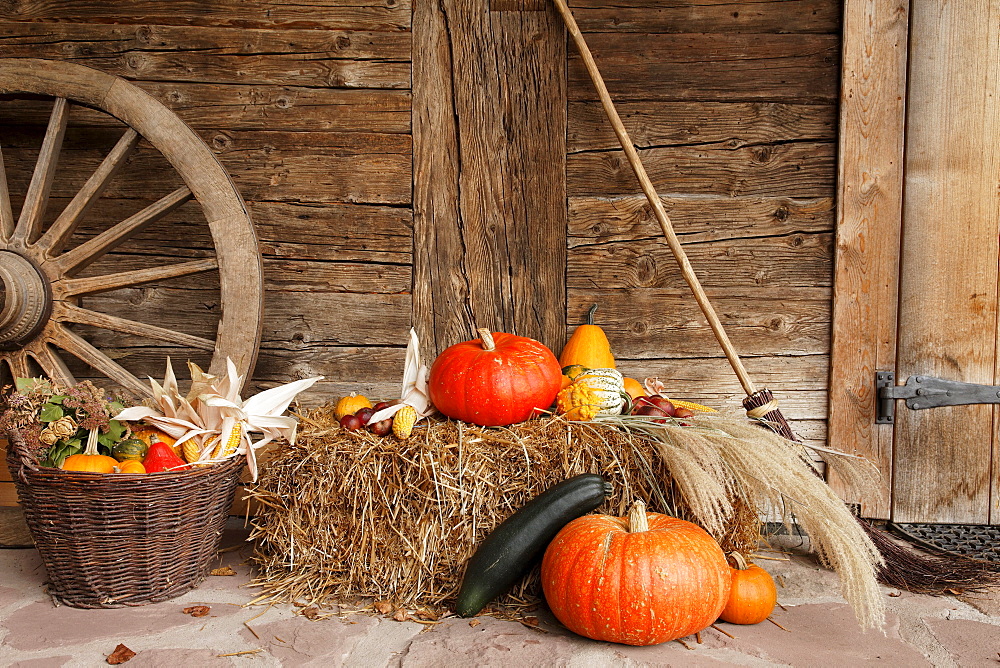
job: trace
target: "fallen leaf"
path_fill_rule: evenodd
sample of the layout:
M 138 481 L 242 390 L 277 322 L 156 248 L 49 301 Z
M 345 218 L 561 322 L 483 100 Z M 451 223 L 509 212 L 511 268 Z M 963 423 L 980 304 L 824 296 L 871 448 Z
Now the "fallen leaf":
M 128 661 L 136 655 L 136 653 L 123 644 L 118 644 L 114 651 L 106 659 L 107 663 L 111 665 L 118 665 Z
M 470 627 L 474 628 L 480 625 L 480 620 L 476 619 L 470 619 L 468 623 Z
M 293 606 L 297 607 L 302 608 L 307 606 L 307 603 L 302 602 L 298 601 L 293 601 Z
M 416 615 L 419 619 L 427 621 L 436 621 L 439 619 L 439 615 L 425 610 L 417 610 Z
M 217 568 L 210 571 L 210 575 L 217 576 L 233 576 L 237 575 L 237 572 L 229 566 L 225 566 L 223 567 Z
M 381 600 L 383 601 L 377 601 L 374 603 L 374 607 L 379 613 L 387 615 L 394 611 L 394 606 L 387 601 Z
M 401 608 L 395 612 L 392 618 L 396 621 L 401 622 L 406 621 L 409 617 L 405 610 Z
M 533 616 L 527 616 L 529 617 L 524 617 L 519 620 L 523 623 L 528 626 L 538 626 L 539 622 L 538 618 Z
M 316 620 L 320 615 L 320 611 L 318 607 L 314 606 L 310 606 L 302 610 L 301 614 L 308 619 L 312 620 Z
M 183 613 L 189 615 L 193 617 L 200 617 L 207 616 L 209 613 L 211 608 L 208 606 L 200 605 L 183 608 Z

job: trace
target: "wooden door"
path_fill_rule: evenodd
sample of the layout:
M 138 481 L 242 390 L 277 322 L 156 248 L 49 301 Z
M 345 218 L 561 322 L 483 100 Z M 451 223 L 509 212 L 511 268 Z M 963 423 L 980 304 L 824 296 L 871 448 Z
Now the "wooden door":
M 895 425 L 874 426 L 874 371 L 895 371 L 899 385 L 915 374 L 989 385 L 998 383 L 997 318 L 1000 217 L 1000 57 L 1000 0 L 913 0 L 907 13 L 895 3 L 858 3 L 845 14 L 846 26 L 863 34 L 845 33 L 845 82 L 841 161 L 862 160 L 864 169 L 842 168 L 841 197 L 831 390 L 830 441 L 834 448 L 848 449 L 854 436 L 860 453 L 873 457 L 884 475 L 881 498 L 862 499 L 865 515 L 903 522 L 999 524 L 997 473 L 996 406 L 976 405 L 910 410 L 897 401 Z M 880 44 L 881 52 L 859 56 L 852 50 L 867 39 Z M 863 14 L 879 17 L 868 31 L 849 21 Z M 864 106 L 867 124 L 851 125 L 858 105 Z M 854 152 L 860 147 L 877 152 L 864 157 Z M 866 131 L 871 141 L 849 142 Z M 847 67 L 863 62 L 866 67 L 848 73 Z M 857 361 L 850 357 L 870 344 Z

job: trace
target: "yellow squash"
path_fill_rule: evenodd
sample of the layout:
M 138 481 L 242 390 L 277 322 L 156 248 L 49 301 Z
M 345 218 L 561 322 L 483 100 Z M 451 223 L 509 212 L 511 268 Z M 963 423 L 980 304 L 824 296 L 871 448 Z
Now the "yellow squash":
M 601 327 L 594 324 L 593 319 L 598 305 L 594 304 L 590 309 L 587 316 L 587 323 L 579 326 L 564 346 L 559 359 L 560 366 L 564 368 L 571 365 L 580 365 L 588 369 L 607 368 L 616 368 L 615 359 L 611 352 L 609 340 Z

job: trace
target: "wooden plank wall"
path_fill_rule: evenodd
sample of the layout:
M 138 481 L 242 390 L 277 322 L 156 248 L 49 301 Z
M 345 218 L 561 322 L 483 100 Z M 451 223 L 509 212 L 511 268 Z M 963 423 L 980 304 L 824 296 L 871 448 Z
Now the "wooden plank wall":
M 571 5 L 625 123 L 700 278 L 755 381 L 772 389 L 796 432 L 807 441 L 821 442 L 825 437 L 830 318 L 841 3 L 829 0 L 796 0 L 753 2 L 680 2 L 576 0 Z M 609 126 L 578 56 L 569 54 L 567 191 L 570 212 L 567 268 L 568 324 L 580 324 L 592 302 L 600 303 L 596 318 L 608 333 L 621 370 L 633 376 L 659 375 L 673 395 L 736 408 L 743 393 L 681 276 Z
M 411 120 L 420 117 L 411 89 L 411 25 L 421 0 L 314 0 L 292 4 L 271 0 L 6 1 L 0 4 L 0 55 L 68 59 L 125 76 L 164 102 L 201 133 L 233 176 L 250 207 L 263 250 L 266 282 L 264 338 L 253 384 L 263 386 L 315 373 L 329 377 L 307 399 L 337 396 L 353 389 L 387 397 L 395 393 L 413 309 L 414 180 Z M 574 0 L 571 5 L 700 277 L 757 383 L 773 389 L 796 430 L 810 442 L 825 439 L 841 12 L 837 0 L 628 0 Z M 736 407 L 742 393 L 658 234 L 576 54 L 552 36 L 554 13 L 548 6 L 541 17 L 509 11 L 490 19 L 497 30 L 544 37 L 537 53 L 565 54 L 565 242 L 551 251 L 565 254 L 565 288 L 547 286 L 554 304 L 532 304 L 530 309 L 563 313 L 559 292 L 565 293 L 565 318 L 553 323 L 540 316 L 537 330 L 557 348 L 560 323 L 571 332 L 595 300 L 623 372 L 636 377 L 658 375 L 677 396 Z M 212 292 L 196 281 L 110 293 L 96 306 L 139 320 L 155 308 L 166 325 L 181 323 L 194 334 L 211 333 Z M 111 221 L 164 184 L 163 166 L 143 157 L 128 171 L 131 181 L 115 186 L 101 215 Z M 45 114 L 29 104 L 0 111 L 5 159 L 30 165 L 29 140 L 37 137 Z M 204 253 L 205 236 L 183 226 L 172 232 L 173 246 L 152 235 L 114 259 L 123 265 L 140 264 L 155 256 Z M 159 375 L 164 348 L 137 349 L 130 338 L 101 333 L 100 345 Z M 95 118 L 88 136 L 71 137 L 67 149 L 83 164 L 95 164 L 99 156 L 84 142 L 106 132 Z M 501 97 L 494 101 L 542 132 L 538 106 L 519 107 Z M 469 156 L 488 161 L 497 128 L 482 128 L 487 143 L 466 148 Z M 488 86 L 452 90 L 457 95 L 506 92 L 501 77 Z M 462 43 L 466 56 L 499 60 L 498 51 Z M 432 322 L 437 347 L 456 331 Z M 494 9 L 538 8 L 538 3 L 494 2 Z M 422 17 L 469 8 L 445 2 Z M 531 207 L 511 206 L 514 219 L 527 219 Z M 462 81 L 469 61 L 455 61 L 454 77 Z M 54 191 L 57 198 L 73 194 L 71 179 Z M 513 197 L 540 192 L 540 183 L 529 183 Z M 531 179 L 523 165 L 507 172 Z M 482 191 L 488 174 L 470 182 Z M 185 226 L 183 214 L 169 220 Z
M 364 3 L 324 0 L 291 4 L 268 0 L 90 2 L 71 0 L 53 3 L 17 0 L 0 4 L 0 56 L 65 59 L 125 77 L 156 97 L 188 122 L 215 151 L 247 201 L 259 238 L 265 266 L 265 316 L 262 347 L 253 383 L 258 388 L 308 375 L 326 375 L 312 396 L 316 400 L 353 390 L 388 396 L 396 392 L 411 315 L 412 227 L 410 106 L 410 3 L 406 0 Z M 214 338 L 218 294 L 201 279 L 112 292 L 91 301 L 93 308 Z M 174 186 L 176 177 L 151 150 L 139 154 L 112 187 L 85 234 L 139 209 L 150 195 Z M 118 268 L 155 262 L 155 257 L 204 254 L 209 241 L 187 207 L 110 259 Z M 28 177 L 46 108 L 30 104 L 0 106 L 0 135 L 14 190 Z M 63 159 L 69 176 L 56 184 L 51 212 L 80 185 L 74 175 L 95 164 L 116 135 L 97 114 L 76 114 L 74 124 L 92 127 L 69 133 Z M 94 341 L 138 374 L 162 375 L 162 356 L 170 352 L 178 363 L 190 356 L 123 335 L 94 331 Z

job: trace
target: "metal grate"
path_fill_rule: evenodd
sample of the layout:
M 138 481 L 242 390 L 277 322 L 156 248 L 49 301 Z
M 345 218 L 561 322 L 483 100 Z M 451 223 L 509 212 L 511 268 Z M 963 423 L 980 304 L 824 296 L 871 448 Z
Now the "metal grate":
M 1000 526 L 952 524 L 888 524 L 891 529 L 910 541 L 936 550 L 1000 564 Z

